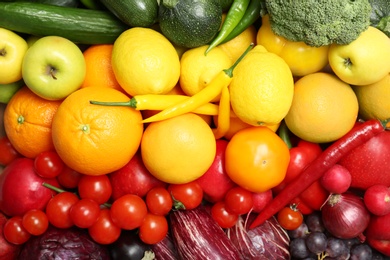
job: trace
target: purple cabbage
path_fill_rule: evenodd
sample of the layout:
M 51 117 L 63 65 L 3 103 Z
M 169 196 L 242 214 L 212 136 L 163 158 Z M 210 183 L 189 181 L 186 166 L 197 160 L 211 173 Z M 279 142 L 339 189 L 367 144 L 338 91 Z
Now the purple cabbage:
M 258 260 L 269 260 L 290 259 L 289 246 L 290 240 L 287 232 L 280 226 L 275 218 L 271 218 L 261 225 L 253 229 L 248 228 L 255 217 L 251 214 L 246 221 L 241 215 L 239 218 L 237 224 L 233 227 L 226 230 L 227 235 L 245 259 Z
M 23 260 L 27 259 L 32 260 L 51 260 L 66 259 L 89 260 L 109 260 L 110 258 L 107 247 L 99 244 L 93 241 L 86 231 L 78 228 L 61 229 L 49 226 L 48 230 L 43 235 L 37 236 L 32 236 L 23 247 L 19 256 L 18 259 Z

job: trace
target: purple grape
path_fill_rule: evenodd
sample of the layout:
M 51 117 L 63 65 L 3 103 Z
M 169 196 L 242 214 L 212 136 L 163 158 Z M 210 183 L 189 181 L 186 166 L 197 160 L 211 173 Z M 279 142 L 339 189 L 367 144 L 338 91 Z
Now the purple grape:
M 344 241 L 341 239 L 333 237 L 329 237 L 327 240 L 327 246 L 325 251 L 329 257 L 335 258 L 336 257 L 348 255 L 350 250 L 349 249 Z
M 358 244 L 360 245 L 355 245 L 351 247 L 351 254 L 350 259 L 353 260 L 371 260 L 372 258 L 372 251 L 371 247 L 367 244 Z
M 309 233 L 308 228 L 305 222 L 303 222 L 297 229 L 293 230 L 288 230 L 288 234 L 290 238 L 304 238 Z
M 322 217 L 320 213 L 321 212 L 315 211 L 307 216 L 305 221 L 307 225 L 310 232 L 324 232 L 325 230 L 325 228 L 322 221 Z
M 303 238 L 295 238 L 290 241 L 290 254 L 292 258 L 302 259 L 308 257 L 310 254 L 306 245 L 305 239 Z
M 306 238 L 306 245 L 309 251 L 314 253 L 317 254 L 318 254 L 325 251 L 327 247 L 327 237 L 324 233 L 316 231 L 315 232 L 311 232 Z

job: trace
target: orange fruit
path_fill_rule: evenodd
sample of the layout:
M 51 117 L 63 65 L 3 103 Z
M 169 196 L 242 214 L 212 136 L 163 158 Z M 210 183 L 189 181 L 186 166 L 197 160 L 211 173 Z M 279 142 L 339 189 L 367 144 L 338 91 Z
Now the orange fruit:
M 99 45 L 92 45 L 86 49 L 83 53 L 86 65 L 86 75 L 84 81 L 81 86 L 82 88 L 86 87 L 97 86 L 113 88 L 121 91 L 125 93 L 125 92 L 117 81 L 113 72 L 111 63 L 111 59 L 113 44 L 103 44 Z
M 216 152 L 216 141 L 213 133 L 210 127 L 202 118 L 195 114 L 191 113 L 183 114 L 166 120 L 150 123 L 145 130 L 141 143 L 141 153 L 144 164 L 151 174 L 158 179 L 167 183 L 171 183 L 178 184 L 191 182 L 203 175 L 211 165 L 214 160 Z
M 4 112 L 4 125 L 5 131 L 11 143 L 19 153 L 28 158 L 35 158 L 40 153 L 46 151 L 53 150 L 54 148 L 52 140 L 52 121 L 55 114 L 62 101 L 51 101 L 42 98 L 33 93 L 29 88 L 25 86 L 15 93 L 9 102 Z
M 121 92 L 112 88 L 100 87 L 89 87 L 80 89 L 68 96 L 59 107 L 57 112 L 53 118 L 52 131 L 54 147 L 64 163 L 74 170 L 87 175 L 101 175 L 110 173 L 123 167 L 134 155 L 138 149 L 141 139 L 143 131 L 142 117 L 140 112 L 134 109 L 128 107 L 112 106 L 103 106 L 90 104 L 90 100 L 101 101 L 108 101 L 119 102 L 128 101 L 128 96 Z
M 295 84 L 293 101 L 290 109 L 285 118 L 286 125 L 296 136 L 307 141 L 317 143 L 323 143 L 335 141 L 347 133 L 354 125 L 356 121 L 358 113 L 358 100 L 350 85 L 342 81 L 337 77 L 331 74 L 320 72 L 307 75 L 299 79 Z

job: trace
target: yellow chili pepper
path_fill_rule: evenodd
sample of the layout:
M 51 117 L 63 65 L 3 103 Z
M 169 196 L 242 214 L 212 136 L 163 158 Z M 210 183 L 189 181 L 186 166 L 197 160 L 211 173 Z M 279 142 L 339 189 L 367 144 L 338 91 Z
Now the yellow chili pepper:
M 108 102 L 94 101 L 90 101 L 91 104 L 111 106 L 128 106 L 133 108 L 137 110 L 163 110 L 178 103 L 186 100 L 191 97 L 184 95 L 169 95 L 147 94 L 144 95 L 137 95 L 132 97 L 129 101 L 123 102 Z M 219 106 L 215 104 L 211 103 L 207 103 L 192 111 L 197 114 L 209 115 L 213 116 L 218 115 L 219 111 Z
M 252 48 L 254 44 L 251 44 L 247 49 L 241 56 L 230 68 L 223 70 L 215 76 L 211 82 L 204 88 L 194 95 L 189 98 L 178 103 L 165 109 L 158 113 L 150 117 L 143 120 L 142 123 L 148 123 L 167 119 L 187 113 L 192 112 L 197 108 L 209 102 L 216 97 L 221 94 L 222 89 L 228 86 L 232 80 L 233 75 L 233 71 L 236 66 Z
M 217 128 L 213 129 L 213 132 L 216 139 L 220 139 L 221 138 L 226 134 L 230 127 L 230 93 L 228 88 L 227 86 L 222 89 L 222 91 L 221 96 L 219 104 L 219 111 L 217 123 Z

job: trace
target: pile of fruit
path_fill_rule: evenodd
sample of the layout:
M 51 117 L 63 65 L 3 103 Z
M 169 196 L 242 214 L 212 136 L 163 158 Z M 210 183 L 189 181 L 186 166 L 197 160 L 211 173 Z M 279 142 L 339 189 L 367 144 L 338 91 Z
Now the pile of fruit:
M 110 0 L 22 1 L 0 1 L 0 166 L 0 259 L 295 259 L 388 259 L 390 255 L 390 33 L 390 6 L 386 0 L 332 1 L 324 0 L 317 3 L 270 0 L 209 0 L 114 1 Z

